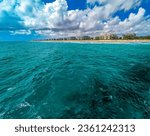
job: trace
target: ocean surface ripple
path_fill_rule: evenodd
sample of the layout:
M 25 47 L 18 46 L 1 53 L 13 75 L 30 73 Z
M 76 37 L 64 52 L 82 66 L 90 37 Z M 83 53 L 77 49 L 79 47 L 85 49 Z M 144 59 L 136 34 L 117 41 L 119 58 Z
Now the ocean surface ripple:
M 80 118 L 88 118 L 92 119 L 97 118 L 102 119 L 113 118 L 117 119 L 122 118 L 150 118 L 150 43 L 144 43 L 112 44 L 65 43 L 23 42 L 0 42 L 0 118 L 14 119 L 53 118 Z

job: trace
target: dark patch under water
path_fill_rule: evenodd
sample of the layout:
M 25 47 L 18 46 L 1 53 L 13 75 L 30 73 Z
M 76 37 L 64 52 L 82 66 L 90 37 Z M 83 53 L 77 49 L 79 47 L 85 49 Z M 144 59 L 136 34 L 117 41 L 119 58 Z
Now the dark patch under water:
M 122 118 L 146 118 L 150 119 L 150 43 L 122 44 L 104 44 L 58 43 L 13 42 L 1 42 L 0 45 L 0 118 L 70 118 L 109 119 L 113 118 L 117 119 Z

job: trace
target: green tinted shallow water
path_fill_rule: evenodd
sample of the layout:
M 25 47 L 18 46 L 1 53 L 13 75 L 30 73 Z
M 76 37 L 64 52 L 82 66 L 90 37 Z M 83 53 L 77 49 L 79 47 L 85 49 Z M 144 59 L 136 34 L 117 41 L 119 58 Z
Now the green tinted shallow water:
M 77 43 L 55 43 L 21 42 L 0 42 L 0 118 L 150 118 L 150 43 L 118 44 L 99 44 Z

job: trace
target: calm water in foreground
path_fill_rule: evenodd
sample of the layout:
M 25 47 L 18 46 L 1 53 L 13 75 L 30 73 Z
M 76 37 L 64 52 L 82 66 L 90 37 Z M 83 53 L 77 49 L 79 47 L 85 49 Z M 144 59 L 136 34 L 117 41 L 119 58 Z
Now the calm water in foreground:
M 150 118 L 150 43 L 115 44 L 103 44 L 69 43 L 49 43 L 27 42 L 0 42 L 0 118 Z

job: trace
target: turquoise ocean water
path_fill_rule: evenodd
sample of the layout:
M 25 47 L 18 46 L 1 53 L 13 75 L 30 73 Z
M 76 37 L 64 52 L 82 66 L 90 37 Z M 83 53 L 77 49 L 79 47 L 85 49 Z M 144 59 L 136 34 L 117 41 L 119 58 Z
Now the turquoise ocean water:
M 103 44 L 81 43 L 59 43 L 25 42 L 0 42 L 0 118 L 76 118 L 150 118 L 150 43 L 140 43 L 118 44 Z

